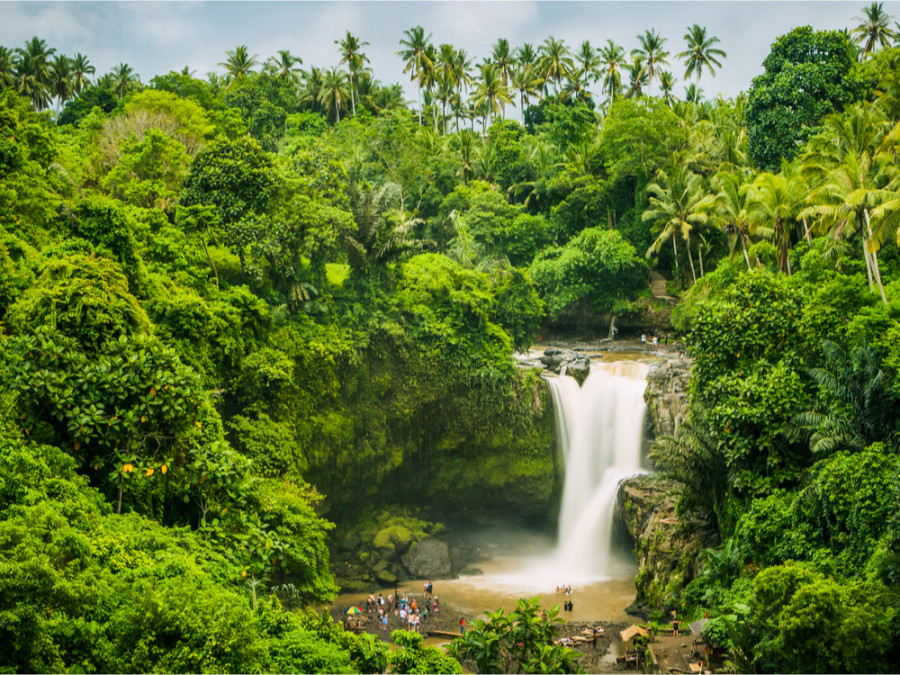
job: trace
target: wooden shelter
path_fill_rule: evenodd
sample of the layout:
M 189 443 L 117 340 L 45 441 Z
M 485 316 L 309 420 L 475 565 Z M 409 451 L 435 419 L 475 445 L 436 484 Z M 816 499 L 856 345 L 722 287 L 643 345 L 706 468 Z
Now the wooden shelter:
M 631 625 L 629 628 L 625 629 L 620 632 L 620 636 L 623 642 L 627 642 L 631 640 L 637 635 L 641 635 L 645 636 L 649 634 L 648 630 L 636 625 Z

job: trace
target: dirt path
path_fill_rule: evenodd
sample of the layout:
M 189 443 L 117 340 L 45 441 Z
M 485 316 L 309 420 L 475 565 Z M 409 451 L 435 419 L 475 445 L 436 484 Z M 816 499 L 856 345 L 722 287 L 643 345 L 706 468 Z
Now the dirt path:
M 654 297 L 670 302 L 677 302 L 678 298 L 668 295 L 666 286 L 667 280 L 662 275 L 655 271 L 652 271 L 650 277 L 651 281 L 650 282 L 651 292 Z

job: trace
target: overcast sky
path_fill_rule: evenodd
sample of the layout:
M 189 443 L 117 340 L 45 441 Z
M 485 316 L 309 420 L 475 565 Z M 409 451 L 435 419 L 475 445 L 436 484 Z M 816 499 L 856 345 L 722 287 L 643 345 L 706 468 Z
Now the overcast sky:
M 224 71 L 217 63 L 225 60 L 225 52 L 242 43 L 263 60 L 284 48 L 301 57 L 305 66 L 330 67 L 340 61 L 335 42 L 348 30 L 371 44 L 365 49 L 376 77 L 384 83 L 402 82 L 412 100 L 416 97 L 397 52 L 404 30 L 421 24 L 437 44 L 449 42 L 480 61 L 498 38 L 506 37 L 514 47 L 528 41 L 537 46 L 549 36 L 564 39 L 574 52 L 585 39 L 600 47 L 609 37 L 629 50 L 639 45 L 635 36 L 652 27 L 668 40 L 665 46 L 673 54 L 683 50 L 685 29 L 695 22 L 708 28 L 728 55 L 715 79 L 704 75 L 700 85 L 709 99 L 720 93 L 730 97 L 748 88 L 775 38 L 794 27 L 808 24 L 817 29 L 836 29 L 855 26 L 868 2 L 823 1 L 793 2 L 720 0 L 703 2 L 609 1 L 478 2 L 474 1 L 220 2 L 12 2 L 0 0 L 0 45 L 17 47 L 36 34 L 63 54 L 85 53 L 101 75 L 123 61 L 132 66 L 144 82 L 157 75 L 188 66 L 199 77 L 212 70 Z M 885 11 L 900 20 L 900 0 L 886 0 Z M 671 56 L 669 69 L 681 80 L 685 68 Z M 678 82 L 674 91 L 680 96 L 685 84 Z

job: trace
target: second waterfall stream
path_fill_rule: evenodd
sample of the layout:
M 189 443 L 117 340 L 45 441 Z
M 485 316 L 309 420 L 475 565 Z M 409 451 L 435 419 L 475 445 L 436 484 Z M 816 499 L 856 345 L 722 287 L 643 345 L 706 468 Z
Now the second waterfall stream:
M 614 576 L 616 562 L 612 548 L 613 521 L 618 485 L 622 479 L 642 472 L 641 460 L 645 409 L 644 394 L 648 366 L 632 360 L 613 363 L 594 363 L 581 388 L 573 378 L 566 376 L 548 378 L 556 411 L 558 440 L 565 468 L 565 477 L 559 524 L 559 539 L 554 568 L 561 579 L 583 579 Z

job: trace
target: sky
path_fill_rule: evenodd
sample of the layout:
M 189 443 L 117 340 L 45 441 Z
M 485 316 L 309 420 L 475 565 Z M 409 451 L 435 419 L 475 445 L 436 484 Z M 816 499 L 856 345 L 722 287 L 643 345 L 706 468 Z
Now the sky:
M 507 38 L 514 47 L 530 41 L 536 48 L 549 36 L 564 40 L 574 52 L 585 39 L 597 48 L 611 38 L 629 51 L 638 46 L 637 35 L 653 28 L 669 41 L 664 45 L 673 55 L 685 49 L 683 36 L 690 24 L 699 23 L 720 40 L 727 57 L 714 78 L 704 75 L 699 84 L 708 99 L 720 94 L 730 97 L 748 89 L 774 39 L 797 26 L 810 25 L 817 29 L 837 29 L 855 26 L 868 2 L 822 1 L 792 2 L 723 0 L 691 1 L 519 1 L 388 1 L 176 2 L 57 2 L 0 0 L 0 46 L 17 47 L 36 34 L 63 54 L 85 53 L 100 75 L 125 61 L 147 82 L 156 75 L 187 67 L 202 79 L 208 71 L 225 72 L 218 64 L 226 59 L 226 52 L 242 44 L 263 60 L 286 48 L 303 59 L 303 67 L 338 65 L 337 41 L 348 31 L 370 44 L 365 49 L 377 79 L 386 84 L 401 82 L 410 100 L 415 100 L 415 90 L 396 53 L 405 30 L 421 24 L 436 45 L 447 42 L 465 50 L 478 62 L 488 56 L 497 38 Z M 669 68 L 678 79 L 675 95 L 683 95 L 684 66 L 671 55 Z M 885 12 L 900 20 L 900 0 L 884 1 Z

